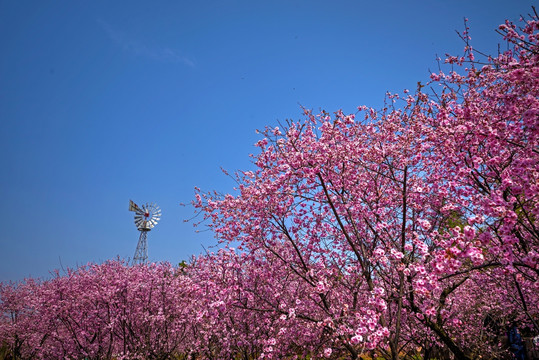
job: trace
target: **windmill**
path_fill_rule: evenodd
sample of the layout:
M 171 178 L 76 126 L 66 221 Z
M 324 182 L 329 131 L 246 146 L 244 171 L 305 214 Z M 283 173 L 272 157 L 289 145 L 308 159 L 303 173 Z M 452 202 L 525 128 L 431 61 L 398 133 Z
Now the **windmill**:
M 135 212 L 134 219 L 135 224 L 140 232 L 140 235 L 136 250 L 132 261 L 133 265 L 146 263 L 148 258 L 147 243 L 147 234 L 157 223 L 160 219 L 161 215 L 161 210 L 155 203 L 147 203 L 140 207 L 132 201 L 130 199 L 129 210 Z

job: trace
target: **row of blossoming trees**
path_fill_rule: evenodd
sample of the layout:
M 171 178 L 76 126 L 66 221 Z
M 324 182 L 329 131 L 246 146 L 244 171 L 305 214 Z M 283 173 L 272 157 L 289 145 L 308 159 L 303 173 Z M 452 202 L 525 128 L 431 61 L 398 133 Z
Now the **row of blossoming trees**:
M 356 359 L 366 353 L 396 359 L 419 353 L 426 359 L 437 349 L 461 359 L 500 357 L 508 352 L 499 343 L 509 321 L 516 321 L 523 332 L 539 334 L 539 24 L 536 13 L 519 28 L 508 22 L 499 29 L 510 49 L 482 62 L 474 57 L 467 32 L 461 34 L 466 44 L 464 56 L 447 58 L 451 71 L 432 74 L 428 93 L 420 85 L 415 93 L 388 96 L 388 106 L 381 111 L 360 107 L 361 118 L 338 112 L 333 116 L 305 111 L 306 120 L 264 131 L 264 138 L 256 144 L 261 151 L 253 160 L 257 170 L 236 173 L 238 187 L 232 196 L 197 192 L 195 204 L 224 246 L 221 250 L 194 259 L 188 266 L 175 268 L 168 265 L 130 266 L 118 261 L 84 267 L 46 281 L 28 280 L 19 284 L 3 284 L 0 290 L 0 340 L 14 358 L 186 358 L 231 359 L 316 357 Z

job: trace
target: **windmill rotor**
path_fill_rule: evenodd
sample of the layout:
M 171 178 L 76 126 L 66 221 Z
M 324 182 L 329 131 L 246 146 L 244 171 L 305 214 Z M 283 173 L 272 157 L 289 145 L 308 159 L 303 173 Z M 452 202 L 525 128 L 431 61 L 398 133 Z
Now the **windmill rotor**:
M 138 205 L 131 201 L 129 209 L 135 212 L 134 219 L 135 224 L 140 231 L 150 231 L 157 224 L 161 217 L 161 209 L 154 203 L 147 203 L 139 207 Z

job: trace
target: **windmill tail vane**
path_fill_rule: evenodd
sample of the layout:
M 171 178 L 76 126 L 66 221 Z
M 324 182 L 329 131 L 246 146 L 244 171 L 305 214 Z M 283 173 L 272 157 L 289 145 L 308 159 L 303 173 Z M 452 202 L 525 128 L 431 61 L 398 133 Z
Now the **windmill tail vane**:
M 129 211 L 131 211 L 136 212 L 141 211 L 138 205 L 131 200 L 130 199 L 129 206 Z

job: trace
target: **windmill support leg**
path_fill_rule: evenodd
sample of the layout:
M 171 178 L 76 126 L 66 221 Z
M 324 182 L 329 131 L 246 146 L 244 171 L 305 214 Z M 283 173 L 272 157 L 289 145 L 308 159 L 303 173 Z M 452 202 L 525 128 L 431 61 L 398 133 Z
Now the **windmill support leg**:
M 148 259 L 147 242 L 147 234 L 148 230 L 142 230 L 139 232 L 141 232 L 135 253 L 133 259 L 132 263 L 133 265 L 140 264 L 144 264 L 146 263 Z

